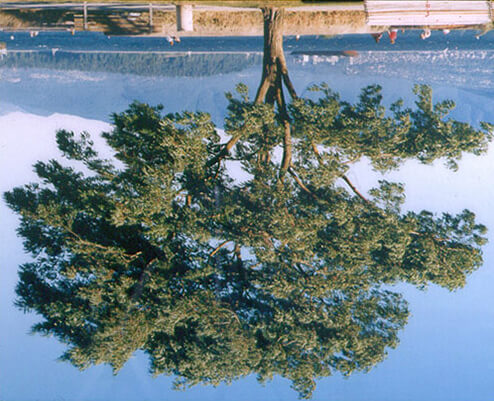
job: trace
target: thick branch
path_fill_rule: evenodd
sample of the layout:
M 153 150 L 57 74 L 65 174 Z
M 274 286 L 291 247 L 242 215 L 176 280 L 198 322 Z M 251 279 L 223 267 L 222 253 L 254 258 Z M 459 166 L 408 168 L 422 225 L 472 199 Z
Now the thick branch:
M 343 179 L 356 195 L 364 201 L 364 202 L 369 203 L 370 203 L 357 189 L 348 178 L 344 175 L 341 178 Z
M 296 93 L 296 91 L 289 77 L 287 69 L 286 71 L 283 71 L 282 69 L 282 75 L 283 81 L 292 99 L 297 99 L 298 97 Z
M 288 170 L 289 172 L 294 178 L 296 182 L 301 188 L 304 191 L 310 195 L 315 199 L 318 199 L 316 195 L 306 187 L 292 168 L 290 167 Z
M 215 255 L 217 252 L 229 242 L 231 241 L 227 240 L 223 242 L 219 245 L 211 252 L 209 256 L 211 257 Z
M 285 57 L 283 50 L 280 55 L 278 60 L 279 62 L 279 66 L 283 81 L 288 90 L 289 94 L 292 99 L 297 99 L 298 97 L 296 93 L 296 91 L 293 84 L 290 79 L 288 72 L 288 70 Z
M 316 155 L 317 158 L 320 163 L 321 161 L 321 156 L 319 150 L 318 150 L 316 145 L 315 142 L 312 141 L 311 144 L 313 150 Z
M 278 76 L 276 82 L 277 86 L 276 99 L 278 105 L 280 118 L 281 118 L 284 129 L 283 146 L 283 157 L 281 166 L 280 171 L 280 178 L 282 178 L 288 170 L 291 164 L 292 158 L 292 148 L 291 129 L 289 117 L 286 102 L 284 96 L 282 87 L 281 76 Z
M 206 163 L 206 167 L 210 167 L 218 163 L 224 158 L 229 155 L 229 154 L 231 150 L 239 140 L 241 136 L 240 135 L 232 137 L 226 144 L 225 144 L 221 150 L 215 157 L 211 159 Z
M 263 102 L 267 95 L 269 89 L 273 80 L 272 74 L 268 73 L 263 73 L 263 78 L 262 76 L 261 82 L 258 88 L 254 102 L 255 104 L 259 104 Z
M 289 121 L 283 121 L 284 127 L 283 150 L 283 156 L 281 168 L 280 173 L 280 177 L 283 177 L 288 170 L 291 164 L 292 156 L 292 148 L 291 131 L 291 127 Z

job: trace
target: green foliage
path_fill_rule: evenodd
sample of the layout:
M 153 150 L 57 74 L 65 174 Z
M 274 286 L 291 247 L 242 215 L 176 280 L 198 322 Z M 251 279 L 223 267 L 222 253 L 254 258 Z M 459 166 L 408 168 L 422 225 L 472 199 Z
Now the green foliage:
M 469 152 L 478 155 L 485 152 L 488 144 L 492 139 L 493 124 L 481 123 L 481 129 L 477 129 L 466 123 L 446 118 L 455 105 L 450 100 L 433 104 L 431 87 L 416 85 L 413 92 L 417 95 L 416 108 L 403 108 L 403 102 L 399 100 L 393 103 L 387 113 L 382 102 L 381 86 L 375 85 L 363 89 L 357 103 L 351 104 L 340 100 L 338 94 L 334 93 L 325 84 L 311 88 L 323 94 L 316 101 L 309 99 L 300 99 L 291 106 L 296 133 L 301 133 L 320 144 L 337 151 L 335 156 L 344 161 L 343 157 L 353 162 L 364 156 L 370 159 L 374 168 L 384 171 L 398 167 L 405 160 L 415 158 L 424 163 L 430 163 L 439 158 L 445 159 L 449 167 L 455 169 L 463 152 Z
M 368 370 L 386 357 L 387 350 L 398 345 L 398 331 L 405 326 L 408 314 L 406 301 L 388 285 L 405 281 L 421 288 L 433 283 L 452 290 L 464 286 L 467 275 L 481 265 L 485 227 L 476 223 L 472 212 L 435 216 L 426 211 L 402 213 L 400 209 L 405 197 L 403 185 L 383 181 L 364 198 L 344 176 L 350 164 L 366 156 L 378 170 L 388 170 L 411 158 L 427 163 L 444 157 L 452 167 L 463 152 L 482 153 L 491 139 L 491 127 L 485 124 L 479 129 L 445 118 L 453 103 L 432 104 L 430 88 L 418 86 L 416 108 L 404 109 L 398 101 L 386 112 L 378 86 L 366 87 L 355 105 L 343 101 L 326 86 L 319 86 L 320 99 L 296 99 L 289 107 L 292 137 L 291 162 L 287 176 L 280 175 L 280 150 L 287 150 L 283 119 L 271 105 L 252 103 L 244 86 L 239 87 L 240 99 L 231 94 L 225 132 L 237 141 L 233 152 L 227 152 L 207 114 L 197 113 L 163 114 L 162 108 L 133 103 L 126 112 L 113 115 L 114 131 L 102 134 L 116 154 L 113 161 L 99 159 L 87 134 L 76 137 L 72 132 L 58 131 L 57 142 L 65 157 L 84 163 L 86 174 L 52 161 L 34 166 L 41 182 L 14 189 L 4 195 L 9 206 L 22 217 L 19 232 L 34 260 L 21 266 L 17 305 L 44 317 L 33 331 L 54 335 L 69 346 L 63 358 L 81 368 L 100 363 L 110 363 L 116 372 L 137 349 L 149 354 L 152 373 L 175 375 L 177 388 L 202 383 L 215 385 L 254 373 L 264 382 L 277 374 L 290 379 L 302 398 L 310 398 L 317 379 L 338 372 L 348 375 L 357 370 Z M 228 170 L 228 160 L 238 160 L 250 178 L 239 183 Z

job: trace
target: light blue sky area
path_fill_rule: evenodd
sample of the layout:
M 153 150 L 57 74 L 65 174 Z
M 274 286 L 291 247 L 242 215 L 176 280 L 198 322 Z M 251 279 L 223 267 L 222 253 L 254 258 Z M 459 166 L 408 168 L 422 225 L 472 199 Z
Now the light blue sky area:
M 347 379 L 337 376 L 319 381 L 313 400 L 352 401 L 483 401 L 492 399 L 494 391 L 494 300 L 492 295 L 494 286 L 494 214 L 491 209 L 494 196 L 494 150 L 482 157 L 465 156 L 457 173 L 446 170 L 440 162 L 430 167 L 411 162 L 387 178 L 404 181 L 407 186 L 407 209 L 457 212 L 466 207 L 477 214 L 479 220 L 491 229 L 489 236 L 493 240 L 485 249 L 485 266 L 471 276 L 465 289 L 452 293 L 435 287 L 423 292 L 404 285 L 398 286 L 410 303 L 411 317 L 407 326 L 400 334 L 401 342 L 397 349 L 390 351 L 387 359 L 367 374 L 357 374 Z M 133 100 L 164 104 L 167 110 L 200 109 L 210 112 L 217 123 L 224 117 L 226 103 L 223 94 L 241 80 L 254 89 L 260 76 L 260 67 L 233 74 L 200 78 L 150 78 L 105 74 L 74 73 L 33 70 L 0 70 L 0 192 L 34 179 L 31 166 L 36 160 L 58 157 L 53 135 L 57 128 L 89 131 L 94 134 L 106 129 L 109 112 L 122 110 Z M 65 363 L 55 362 L 65 348 L 54 339 L 27 335 L 30 326 L 37 318 L 12 307 L 17 266 L 30 258 L 23 253 L 21 241 L 15 235 L 17 220 L 1 200 L 0 205 L 0 325 L 3 329 L 0 342 L 0 401 L 148 401 L 231 400 L 239 401 L 266 400 L 297 400 L 296 393 L 290 390 L 288 381 L 278 378 L 262 387 L 252 376 L 227 386 L 215 388 L 200 386 L 180 393 L 170 390 L 172 379 L 165 377 L 153 378 L 148 375 L 146 358 L 140 353 L 129 361 L 117 376 L 113 377 L 109 367 L 100 366 L 81 372 Z M 326 80 L 347 99 L 354 99 L 360 87 L 377 82 L 383 86 L 386 99 L 402 97 L 410 104 L 413 80 L 397 78 L 392 65 L 389 74 L 364 70 L 359 74 L 350 74 L 348 69 L 328 64 L 308 65 L 292 64 L 290 70 L 297 89 Z M 473 123 L 483 119 L 493 122 L 492 112 L 494 101 L 486 95 L 455 87 L 454 80 L 447 83 L 433 84 L 435 99 L 450 98 L 457 102 L 456 118 Z M 351 171 L 352 181 L 364 191 L 372 187 L 378 177 L 363 163 Z

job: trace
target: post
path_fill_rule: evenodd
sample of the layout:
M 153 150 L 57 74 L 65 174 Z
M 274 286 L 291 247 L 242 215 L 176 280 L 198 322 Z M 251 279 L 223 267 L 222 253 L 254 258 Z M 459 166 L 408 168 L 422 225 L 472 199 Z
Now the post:
M 176 5 L 176 9 L 177 31 L 193 31 L 193 5 Z
M 86 30 L 88 29 L 87 18 L 88 17 L 87 12 L 87 3 L 86 0 L 83 4 L 83 29 Z
M 149 5 L 149 27 L 153 27 L 153 7 L 151 2 Z

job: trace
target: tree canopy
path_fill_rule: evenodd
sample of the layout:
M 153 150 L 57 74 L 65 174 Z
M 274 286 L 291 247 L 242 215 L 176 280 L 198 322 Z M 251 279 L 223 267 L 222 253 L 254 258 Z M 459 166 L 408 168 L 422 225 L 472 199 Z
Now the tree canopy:
M 228 94 L 229 106 L 223 129 L 229 140 L 223 141 L 208 115 L 200 112 L 166 113 L 161 108 L 134 102 L 127 111 L 113 115 L 113 131 L 102 134 L 115 153 L 113 161 L 100 159 L 88 135 L 61 130 L 57 134 L 57 144 L 67 159 L 82 162 L 80 169 L 64 166 L 59 161 L 39 162 L 34 167 L 41 181 L 14 189 L 4 195 L 9 206 L 22 217 L 18 232 L 34 260 L 21 266 L 17 305 L 44 317 L 32 330 L 54 335 L 69 346 L 62 358 L 81 368 L 108 362 L 117 372 L 137 349 L 149 355 L 152 373 L 174 375 L 178 387 L 203 383 L 215 385 L 255 373 L 262 382 L 277 374 L 290 379 L 301 397 L 310 398 L 317 379 L 338 372 L 348 375 L 357 370 L 367 370 L 385 358 L 387 350 L 398 345 L 398 331 L 405 326 L 408 314 L 407 302 L 389 286 L 403 281 L 424 288 L 431 283 L 453 290 L 463 286 L 468 275 L 482 264 L 481 246 L 485 243 L 485 227 L 477 223 L 471 211 L 436 216 L 427 211 L 402 213 L 401 206 L 405 198 L 404 185 L 383 181 L 365 195 L 346 177 L 351 165 L 366 157 L 377 171 L 393 170 L 412 158 L 427 164 L 442 157 L 452 169 L 463 153 L 483 153 L 492 137 L 492 126 L 484 122 L 479 129 L 447 116 L 454 105 L 451 101 L 433 103 L 431 88 L 417 85 L 415 107 L 407 108 L 398 100 L 386 110 L 379 86 L 365 87 L 355 103 L 344 101 L 326 85 L 314 86 L 315 96 L 299 98 L 289 77 L 282 54 L 271 45 L 279 10 L 266 9 L 267 30 L 263 79 L 254 99 L 249 99 L 247 87 L 239 84 L 236 94 Z M 240 166 L 247 178 L 240 181 L 231 170 L 232 163 Z M 283 84 L 292 100 L 284 100 Z

